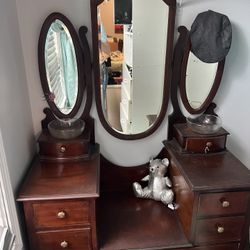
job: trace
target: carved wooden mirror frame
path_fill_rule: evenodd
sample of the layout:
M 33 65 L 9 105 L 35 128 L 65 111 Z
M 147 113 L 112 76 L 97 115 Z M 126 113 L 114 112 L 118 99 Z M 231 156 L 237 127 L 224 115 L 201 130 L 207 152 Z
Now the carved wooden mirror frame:
M 190 114 L 199 114 L 205 111 L 211 103 L 215 96 L 220 85 L 221 80 L 223 73 L 225 61 L 225 57 L 222 61 L 218 62 L 217 72 L 216 73 L 215 78 L 210 91 L 205 100 L 199 108 L 192 108 L 188 100 L 186 88 L 186 74 L 187 70 L 188 60 L 192 45 L 189 36 L 183 52 L 184 56 L 181 65 L 181 76 L 179 84 L 181 98 L 184 106 Z M 186 30 L 187 34 L 188 36 L 188 30 L 187 32 Z
M 174 30 L 176 7 L 176 0 L 163 0 L 165 4 L 167 4 L 169 8 L 168 24 L 167 41 L 167 45 L 165 65 L 164 83 L 163 92 L 163 97 L 162 102 L 161 109 L 157 118 L 153 125 L 148 129 L 142 133 L 134 134 L 123 134 L 116 131 L 108 124 L 103 113 L 101 102 L 100 79 L 99 61 L 98 48 L 98 34 L 97 11 L 97 6 L 105 0 L 91 0 L 91 8 L 92 30 L 93 54 L 94 80 L 95 80 L 95 96 L 98 115 L 101 122 L 104 128 L 112 135 L 117 138 L 127 140 L 134 140 L 144 138 L 155 132 L 160 125 L 164 118 L 167 110 L 169 97 L 169 91 L 171 79 L 172 67 L 172 58 L 173 44 Z
M 50 14 L 45 20 L 42 26 L 40 33 L 38 47 L 38 56 L 39 70 L 42 87 L 45 97 L 53 113 L 59 118 L 73 118 L 78 112 L 82 102 L 83 96 L 83 92 L 86 85 L 84 77 L 83 66 L 83 60 L 81 47 L 79 39 L 77 33 L 74 28 L 72 24 L 67 17 L 60 13 L 55 13 Z M 54 102 L 53 97 L 53 93 L 50 92 L 46 71 L 45 58 L 45 45 L 48 32 L 52 23 L 56 20 L 61 21 L 67 28 L 72 39 L 75 51 L 77 67 L 78 81 L 78 90 L 77 94 L 76 101 L 71 111 L 67 114 L 62 113 L 59 109 Z

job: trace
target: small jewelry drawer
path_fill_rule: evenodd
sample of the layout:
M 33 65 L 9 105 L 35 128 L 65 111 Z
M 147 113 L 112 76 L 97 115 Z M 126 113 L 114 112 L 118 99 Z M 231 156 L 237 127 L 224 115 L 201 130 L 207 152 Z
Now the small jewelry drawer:
M 206 153 L 204 154 L 221 151 L 225 149 L 226 138 L 223 136 L 219 136 L 217 137 L 198 138 L 187 138 L 184 146 L 184 150 L 188 152 L 197 153 Z
M 51 231 L 41 232 L 37 232 L 38 245 L 39 249 L 40 250 L 60 250 L 64 249 L 77 250 L 88 250 L 92 249 L 91 246 L 91 237 L 90 230 L 89 228 L 85 228 L 83 229 L 65 230 Z
M 57 161 L 61 159 L 74 159 L 86 157 L 89 153 L 89 143 L 90 139 L 88 138 L 84 138 L 87 136 L 83 134 L 83 135 L 71 140 L 66 140 L 54 138 L 46 131 L 44 131 L 41 135 L 38 140 L 39 148 L 39 153 L 41 160 L 57 160 Z
M 231 214 L 243 214 L 247 211 L 247 207 L 248 203 L 249 193 L 245 192 L 226 192 L 224 193 L 219 193 L 201 194 L 199 197 L 198 216 L 202 217 L 205 216 L 230 215 Z
M 77 226 L 82 225 L 80 226 L 90 225 L 89 206 L 89 201 L 62 201 L 56 202 L 52 202 L 45 202 L 33 203 L 32 208 L 33 206 L 34 218 L 34 224 L 37 229 L 54 228 L 69 226 Z
M 193 132 L 185 123 L 183 124 L 175 124 L 174 127 L 174 136 L 184 152 L 191 153 L 202 153 L 206 154 L 214 152 L 217 152 L 225 150 L 226 146 L 226 141 L 228 133 L 228 132 L 221 128 L 218 132 L 212 135 L 203 135 Z
M 226 217 L 214 218 L 199 220 L 197 220 L 196 229 L 195 242 L 196 244 L 207 243 L 218 243 L 233 242 L 240 241 L 242 228 L 244 224 L 245 218 L 244 216 L 239 216 L 235 217 Z

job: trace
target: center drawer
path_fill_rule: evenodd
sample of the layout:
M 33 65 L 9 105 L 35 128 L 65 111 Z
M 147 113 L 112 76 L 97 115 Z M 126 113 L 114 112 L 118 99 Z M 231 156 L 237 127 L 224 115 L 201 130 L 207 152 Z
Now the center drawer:
M 88 250 L 92 249 L 91 246 L 91 238 L 90 229 L 86 228 L 85 229 L 67 230 L 52 231 L 42 232 L 38 232 L 37 235 L 38 240 L 39 250 L 59 250 L 63 249 L 78 250 Z
M 202 217 L 205 216 L 223 215 L 238 214 L 243 214 L 246 212 L 247 208 L 249 194 L 246 192 L 223 192 L 225 193 L 220 193 L 200 194 L 199 199 L 198 216 Z
M 205 243 L 218 243 L 231 242 L 235 242 L 240 240 L 241 233 L 245 218 L 244 216 L 239 216 L 235 217 L 224 217 L 208 219 L 199 220 L 197 221 L 196 230 L 195 242 L 196 244 Z
M 55 228 L 59 227 L 85 225 L 90 225 L 89 201 L 60 201 L 56 202 L 45 202 L 33 203 L 34 220 L 36 229 L 47 228 Z

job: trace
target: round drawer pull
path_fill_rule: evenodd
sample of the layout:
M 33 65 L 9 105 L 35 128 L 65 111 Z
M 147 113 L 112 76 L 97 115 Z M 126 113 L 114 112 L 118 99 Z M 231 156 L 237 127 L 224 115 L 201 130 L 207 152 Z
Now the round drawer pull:
M 63 211 L 61 211 L 57 213 L 57 218 L 62 219 L 66 217 L 66 213 Z
M 205 154 L 207 154 L 210 150 L 213 145 L 212 142 L 207 142 L 204 150 Z
M 66 152 L 66 147 L 65 146 L 61 146 L 60 149 L 61 154 L 62 153 Z
M 69 245 L 68 242 L 64 241 L 63 240 L 60 244 L 61 247 L 64 248 L 68 248 Z
M 218 226 L 217 228 L 217 232 L 220 234 L 224 232 L 224 227 L 222 226 Z
M 230 205 L 229 201 L 224 200 L 222 203 L 222 207 L 225 208 L 229 207 Z

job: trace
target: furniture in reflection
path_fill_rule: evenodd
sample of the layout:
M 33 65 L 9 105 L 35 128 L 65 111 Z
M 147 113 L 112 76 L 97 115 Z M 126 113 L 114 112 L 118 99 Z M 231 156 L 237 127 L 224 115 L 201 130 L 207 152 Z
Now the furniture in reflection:
M 130 29 L 130 25 L 124 25 L 124 53 L 123 76 L 122 89 L 121 87 L 122 97 L 120 106 L 121 122 L 123 132 L 127 134 L 133 134 L 140 133 L 149 129 L 147 115 L 154 114 L 159 114 L 162 101 L 163 85 L 163 78 L 165 67 L 165 57 L 163 51 L 166 50 L 167 25 L 168 13 L 168 9 L 162 1 L 155 1 L 153 2 L 140 0 L 132 3 L 133 7 L 132 20 L 133 20 L 132 31 Z M 157 13 L 157 16 L 145 18 L 145 16 L 141 14 L 141 6 L 143 6 L 144 13 L 151 13 L 152 8 Z M 157 28 L 161 22 L 161 33 Z
M 97 249 L 96 226 L 96 217 L 95 213 L 96 207 L 96 200 L 99 196 L 99 149 L 98 145 L 88 145 L 88 151 L 83 148 L 84 142 L 81 137 L 74 140 L 60 140 L 52 138 L 44 131 L 39 139 L 40 149 L 40 154 L 35 159 L 32 164 L 29 172 L 20 190 L 17 200 L 23 204 L 24 212 L 30 247 L 31 250 L 73 249 L 79 249 L 90 250 Z M 87 153 L 86 157 L 82 156 Z

